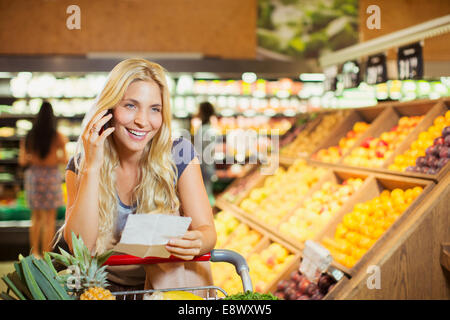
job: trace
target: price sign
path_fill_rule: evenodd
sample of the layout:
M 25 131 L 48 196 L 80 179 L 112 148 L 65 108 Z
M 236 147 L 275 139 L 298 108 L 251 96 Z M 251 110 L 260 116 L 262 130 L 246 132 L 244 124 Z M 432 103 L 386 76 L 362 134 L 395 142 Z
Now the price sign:
M 310 240 L 305 241 L 305 247 L 303 251 L 303 258 L 299 270 L 311 281 L 316 282 L 318 279 L 321 273 L 325 272 L 330 266 L 332 259 L 330 252 L 324 247 L 320 244 Z
M 342 77 L 343 87 L 344 89 L 353 88 L 358 86 L 360 82 L 360 71 L 359 64 L 355 61 L 348 61 L 343 65 L 342 72 Z
M 386 58 L 385 54 L 376 54 L 378 55 L 373 55 L 368 58 L 365 76 L 366 76 L 366 80 L 367 84 L 372 85 L 380 83 L 384 83 L 387 82 L 387 73 Z
M 413 79 L 415 80 L 423 78 L 423 58 L 422 45 L 418 42 L 407 46 L 400 47 L 398 50 L 398 58 L 397 62 L 398 66 L 398 79 L 401 80 Z
M 331 91 L 336 91 L 337 85 L 337 74 L 338 70 L 337 66 L 332 66 L 325 69 L 324 70 L 325 80 L 323 84 L 324 88 L 324 92 Z

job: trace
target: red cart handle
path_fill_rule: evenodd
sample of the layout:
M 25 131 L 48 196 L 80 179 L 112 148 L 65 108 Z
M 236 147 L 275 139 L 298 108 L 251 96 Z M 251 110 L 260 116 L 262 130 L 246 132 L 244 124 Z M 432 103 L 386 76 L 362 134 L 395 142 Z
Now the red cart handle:
M 149 257 L 140 258 L 135 256 L 129 255 L 113 255 L 108 258 L 104 265 L 114 266 L 123 265 L 134 265 L 151 264 L 155 264 L 173 262 L 179 262 L 202 261 L 210 261 L 211 257 L 211 253 L 207 253 L 196 257 L 192 260 L 185 260 L 171 256 L 169 258 Z

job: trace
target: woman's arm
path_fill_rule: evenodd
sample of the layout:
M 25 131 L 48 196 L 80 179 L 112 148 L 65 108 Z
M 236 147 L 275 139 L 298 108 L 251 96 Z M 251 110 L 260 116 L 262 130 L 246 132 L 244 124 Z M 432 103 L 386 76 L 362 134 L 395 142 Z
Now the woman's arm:
M 169 252 L 173 255 L 186 260 L 192 260 L 195 256 L 204 254 L 212 250 L 216 243 L 217 238 L 212 211 L 206 191 L 204 186 L 198 159 L 195 157 L 184 170 L 178 181 L 178 191 L 181 205 L 184 215 L 192 218 L 190 230 L 181 238 L 171 239 L 166 247 Z
M 72 170 L 67 170 L 65 175 L 67 191 L 67 205 L 64 232 L 64 239 L 72 250 L 71 237 L 72 232 L 81 236 L 85 244 L 91 252 L 94 247 L 98 234 L 99 212 L 98 204 L 99 184 L 98 182 L 100 177 L 99 170 L 85 170 L 80 177 L 79 185 L 77 185 L 77 176 Z
M 78 181 L 75 173 L 69 170 L 66 171 L 66 184 L 68 196 L 68 200 L 66 214 L 66 221 L 64 231 L 64 238 L 71 248 L 71 236 L 72 232 L 81 236 L 88 249 L 92 251 L 95 246 L 98 235 L 99 217 L 99 186 L 101 165 L 103 162 L 103 147 L 104 141 L 114 130 L 114 128 L 108 128 L 100 136 L 98 130 L 93 129 L 101 128 L 113 115 L 104 116 L 108 110 L 104 110 L 95 116 L 88 125 L 82 137 L 85 150 L 85 166 Z

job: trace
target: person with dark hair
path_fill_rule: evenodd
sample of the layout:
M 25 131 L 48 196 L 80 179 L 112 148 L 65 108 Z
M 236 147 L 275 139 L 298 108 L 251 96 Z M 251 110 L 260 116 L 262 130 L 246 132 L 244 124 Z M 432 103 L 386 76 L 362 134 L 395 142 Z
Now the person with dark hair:
M 201 163 L 200 165 L 205 187 L 212 205 L 214 204 L 213 187 L 213 182 L 217 180 L 215 167 L 214 152 L 217 134 L 216 130 L 211 125 L 211 119 L 215 114 L 214 106 L 208 102 L 202 102 L 199 106 L 197 116 L 201 121 L 201 125 L 195 134 L 194 141 L 195 148 L 201 159 Z
M 51 251 L 52 247 L 52 240 L 55 234 L 56 214 L 56 209 L 64 204 L 61 185 L 62 181 L 62 176 L 59 171 L 58 165 L 67 163 L 67 158 L 65 148 L 68 139 L 62 134 L 57 131 L 56 124 L 56 119 L 54 115 L 52 105 L 46 101 L 42 103 L 39 113 L 34 120 L 33 126 L 24 139 L 20 141 L 19 162 L 20 165 L 26 167 L 25 173 L 24 186 L 28 205 L 31 210 L 30 244 L 32 252 L 35 256 L 40 256 L 42 252 Z

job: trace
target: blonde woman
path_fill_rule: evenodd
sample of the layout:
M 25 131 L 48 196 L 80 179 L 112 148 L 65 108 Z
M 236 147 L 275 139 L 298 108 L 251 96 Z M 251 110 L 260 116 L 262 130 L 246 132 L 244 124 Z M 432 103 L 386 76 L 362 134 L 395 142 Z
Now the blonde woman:
M 81 236 L 91 252 L 102 252 L 113 247 L 119 240 L 129 214 L 159 213 L 189 216 L 193 219 L 190 228 L 183 237 L 170 240 L 166 248 L 174 256 L 188 261 L 213 249 L 216 241 L 216 235 L 211 208 L 203 182 L 198 159 L 190 142 L 182 138 L 173 141 L 171 137 L 171 114 L 169 93 L 163 67 L 143 59 L 128 59 L 121 62 L 111 71 L 90 115 L 86 116 L 83 132 L 78 142 L 78 155 L 70 160 L 66 170 L 67 202 L 66 220 L 63 229 L 64 238 L 71 248 L 71 232 Z M 145 289 L 211 284 L 212 280 L 208 262 L 187 262 L 135 267 L 109 267 L 109 281 L 121 289 L 131 289 L 142 288 L 145 280 Z

